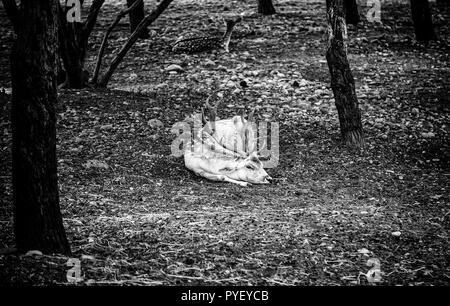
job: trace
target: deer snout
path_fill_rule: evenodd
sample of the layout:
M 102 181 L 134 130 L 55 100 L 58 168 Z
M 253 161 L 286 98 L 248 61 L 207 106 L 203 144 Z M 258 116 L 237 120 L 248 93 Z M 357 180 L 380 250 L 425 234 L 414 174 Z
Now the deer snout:
M 273 179 L 268 175 L 267 174 L 264 178 L 264 181 L 268 183 L 271 183 Z

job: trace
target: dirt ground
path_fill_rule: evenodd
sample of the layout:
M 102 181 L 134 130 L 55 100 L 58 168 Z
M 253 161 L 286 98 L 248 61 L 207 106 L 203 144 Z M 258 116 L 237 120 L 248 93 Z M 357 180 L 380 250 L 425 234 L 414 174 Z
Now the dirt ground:
M 382 23 L 371 23 L 365 17 L 368 8 L 362 5 L 362 25 L 349 28 L 349 59 L 354 74 L 363 120 L 366 144 L 364 152 L 353 151 L 342 145 L 326 59 L 326 26 L 324 1 L 275 1 L 279 14 L 269 17 L 248 13 L 233 35 L 230 53 L 213 52 L 188 55 L 171 53 L 171 45 L 179 35 L 189 30 L 210 34 L 223 33 L 222 15 L 255 11 L 255 1 L 190 1 L 176 0 L 152 26 L 150 39 L 140 41 L 131 49 L 106 89 L 60 90 L 58 110 L 58 159 L 61 209 L 74 258 L 81 259 L 83 281 L 78 284 L 197 285 L 450 285 L 449 126 L 450 44 L 449 10 L 432 8 L 439 41 L 426 45 L 415 42 L 407 2 L 382 2 Z M 170 145 L 176 136 L 170 131 L 173 124 L 200 110 L 201 105 L 216 86 L 225 94 L 218 115 L 225 118 L 255 107 L 257 119 L 280 123 L 280 161 L 278 167 L 266 170 L 275 179 L 273 184 L 246 188 L 227 183 L 211 182 L 196 176 L 184 167 L 183 159 L 171 156 Z M 67 258 L 59 256 L 0 255 L 0 284 L 67 284 Z M 14 247 L 11 199 L 11 132 L 9 124 L 10 95 L 3 92 L 0 96 L 0 249 Z M 106 1 L 90 42 L 87 67 L 92 71 L 104 30 L 113 20 L 123 1 Z M 13 39 L 11 26 L 1 8 L 0 87 L 8 93 L 10 85 L 8 56 Z M 128 37 L 128 21 L 126 17 L 113 33 L 108 49 L 107 63 Z M 381 281 L 370 284 L 365 274 L 378 267 L 366 265 L 373 258 L 380 263 Z M 172 64 L 180 65 L 184 70 L 174 75 L 164 69 Z M 155 118 L 161 120 L 165 127 L 156 130 L 149 121 Z M 85 167 L 90 160 L 99 160 L 104 167 Z M 155 6 L 155 1 L 145 1 L 147 12 Z

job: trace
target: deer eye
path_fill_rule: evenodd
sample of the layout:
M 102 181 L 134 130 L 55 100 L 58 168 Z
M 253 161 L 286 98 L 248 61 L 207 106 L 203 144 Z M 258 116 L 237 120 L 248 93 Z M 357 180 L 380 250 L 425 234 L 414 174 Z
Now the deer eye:
M 250 170 L 253 170 L 253 167 L 249 165 L 247 165 L 246 168 Z

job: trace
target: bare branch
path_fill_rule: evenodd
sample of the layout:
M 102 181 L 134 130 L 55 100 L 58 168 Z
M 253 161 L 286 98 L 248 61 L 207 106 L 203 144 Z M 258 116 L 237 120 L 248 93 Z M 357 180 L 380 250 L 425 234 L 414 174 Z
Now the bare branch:
M 134 2 L 132 6 L 131 6 L 127 9 L 121 11 L 118 15 L 118 18 L 120 15 L 120 19 L 121 18 L 129 13 L 135 9 L 143 0 L 139 0 L 135 2 Z
M 96 65 L 93 77 L 91 82 L 96 85 L 98 77 L 102 61 L 103 54 L 106 47 L 109 36 L 113 30 L 123 17 L 138 7 L 139 4 L 143 2 L 143 0 L 139 0 L 135 2 L 134 1 L 133 5 L 128 8 L 123 10 L 117 15 L 115 20 L 114 21 L 109 27 L 106 32 L 104 37 L 98 54 L 97 59 Z
M 92 31 L 94 27 L 100 10 L 105 1 L 106 0 L 93 0 L 93 1 L 90 7 L 89 13 L 83 27 L 83 37 L 88 38 Z
M 157 19 L 160 15 L 170 4 L 174 0 L 163 0 L 149 15 L 145 17 L 137 27 L 128 40 L 116 56 L 112 61 L 108 70 L 102 78 L 98 86 L 106 87 L 106 86 L 115 70 L 121 62 L 126 54 L 133 45 L 138 39 L 142 32 Z

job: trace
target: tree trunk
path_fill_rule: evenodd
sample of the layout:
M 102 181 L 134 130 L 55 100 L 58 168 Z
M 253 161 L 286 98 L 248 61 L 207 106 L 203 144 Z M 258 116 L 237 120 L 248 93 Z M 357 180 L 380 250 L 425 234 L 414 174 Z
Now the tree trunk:
M 272 0 L 258 0 L 258 13 L 265 15 L 269 15 L 276 14 L 276 11 L 273 5 Z
M 87 40 L 82 35 L 83 23 L 75 22 L 68 24 L 65 20 L 65 13 L 64 16 L 60 18 L 60 55 L 64 64 L 64 68 L 66 75 L 63 87 L 70 88 L 84 88 L 88 82 L 88 72 L 84 68 L 87 51 Z
M 56 73 L 57 79 L 57 85 L 59 85 L 64 83 L 66 79 L 66 73 L 62 59 L 62 55 L 61 53 L 60 46 L 58 46 L 57 53 Z M 58 36 L 58 40 L 60 39 Z
M 344 0 L 327 0 L 327 20 L 329 28 L 329 38 L 326 56 L 331 77 L 331 85 L 334 95 L 336 107 L 338 112 L 341 132 L 342 137 L 346 144 L 357 147 L 362 147 L 364 143 L 361 117 L 355 90 L 355 85 L 348 61 L 346 40 L 347 32 L 345 23 Z
M 19 251 L 24 252 L 28 250 L 39 250 L 45 253 L 53 253 L 70 254 L 70 249 L 63 225 L 59 204 L 57 173 L 56 144 L 56 121 L 55 106 L 57 102 L 56 80 L 57 20 L 57 12 L 58 0 L 21 0 L 21 21 L 18 28 L 17 37 L 11 56 L 12 96 L 12 125 L 13 145 L 12 152 L 14 220 L 14 228 L 16 241 Z
M 2 0 L 2 3 L 7 15 L 13 26 L 14 31 L 17 32 L 19 24 L 18 8 L 16 3 L 15 0 Z
M 436 36 L 433 28 L 433 24 L 429 5 L 428 0 L 410 0 L 411 6 L 412 17 L 415 33 L 416 39 L 419 41 L 425 41 L 436 40 Z
M 360 21 L 360 16 L 358 11 L 358 7 L 356 1 L 357 0 L 346 0 L 344 1 L 345 9 L 346 23 L 349 24 L 357 25 Z
M 144 6 L 144 2 L 142 1 L 135 9 L 129 12 L 130 28 L 132 34 L 142 20 L 144 19 L 145 15 Z M 144 39 L 149 38 L 149 30 L 146 28 L 147 29 L 143 30 L 139 37 L 140 38 Z M 127 0 L 127 6 L 130 7 L 138 0 Z
M 90 7 L 88 16 L 84 22 L 68 22 L 66 17 L 67 11 L 67 7 L 60 8 L 59 15 L 59 37 L 60 55 L 64 65 L 64 69 L 66 73 L 65 81 L 62 87 L 73 88 L 81 88 L 87 86 L 89 79 L 89 73 L 85 68 L 85 61 L 87 53 L 88 40 L 96 22 L 100 10 L 105 0 L 93 0 Z

